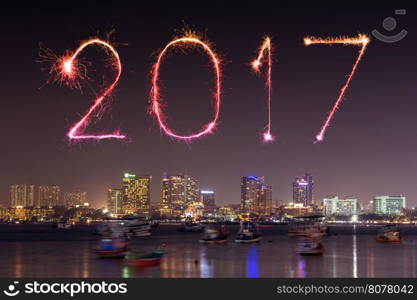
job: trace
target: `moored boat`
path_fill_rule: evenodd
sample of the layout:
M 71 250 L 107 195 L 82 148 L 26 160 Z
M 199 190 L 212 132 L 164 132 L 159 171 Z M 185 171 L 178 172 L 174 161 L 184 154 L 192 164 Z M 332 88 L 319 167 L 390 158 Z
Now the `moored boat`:
M 396 226 L 388 225 L 379 230 L 377 234 L 376 241 L 381 242 L 392 242 L 397 243 L 402 241 L 402 233 L 400 229 Z
M 126 216 L 122 218 L 109 218 L 106 222 L 99 225 L 94 233 L 104 236 L 108 236 L 109 231 L 110 232 L 119 236 L 123 236 L 128 238 L 137 237 L 144 237 L 149 236 L 153 233 L 151 231 L 153 223 L 146 219 L 138 216 Z
M 223 230 L 224 229 L 218 230 L 217 230 L 213 228 L 206 228 L 203 234 L 203 235 L 199 241 L 200 243 L 213 244 L 217 244 L 226 243 L 228 238 L 229 233 Z
M 183 232 L 201 232 L 205 227 L 201 223 L 193 222 L 185 222 L 178 230 L 178 231 Z
M 262 235 L 261 234 L 255 225 L 250 222 L 249 221 L 246 225 L 242 222 L 241 221 L 240 228 L 240 229 L 235 240 L 236 243 L 251 243 L 258 242 L 262 239 Z
M 140 255 L 134 255 L 130 257 L 129 256 L 128 262 L 129 264 L 137 266 L 147 266 L 158 265 L 161 261 L 163 257 L 164 253 L 164 249 L 158 249 L 148 253 Z
M 316 235 L 320 235 L 324 236 L 328 233 L 329 229 L 327 225 L 323 220 L 323 216 L 319 215 L 313 215 L 309 216 L 303 216 L 295 218 L 295 222 L 290 223 L 288 227 L 288 236 L 310 236 L 314 234 Z
M 125 257 L 128 245 L 126 242 L 123 238 L 115 237 L 106 237 L 101 239 L 100 240 L 99 245 L 96 249 L 96 251 L 97 255 L 101 258 L 123 258 Z
M 317 240 L 312 238 L 301 238 L 297 244 L 296 253 L 302 255 L 322 255 L 324 251 L 324 248 L 320 241 Z

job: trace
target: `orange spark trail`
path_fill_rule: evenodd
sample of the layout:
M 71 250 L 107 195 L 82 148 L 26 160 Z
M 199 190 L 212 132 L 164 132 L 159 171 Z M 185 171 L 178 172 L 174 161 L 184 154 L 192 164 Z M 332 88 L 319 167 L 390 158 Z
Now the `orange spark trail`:
M 110 134 L 94 135 L 84 135 L 83 133 L 85 129 L 91 121 L 92 116 L 95 111 L 98 110 L 97 115 L 98 116 L 105 110 L 104 102 L 105 98 L 109 96 L 112 91 L 118 84 L 122 71 L 122 67 L 119 55 L 115 48 L 109 43 L 97 38 L 93 38 L 84 42 L 71 54 L 58 59 L 57 65 L 53 67 L 58 74 L 59 80 L 70 86 L 79 86 L 77 80 L 85 78 L 83 72 L 80 68 L 77 59 L 78 55 L 87 47 L 95 44 L 103 47 L 109 50 L 113 57 L 112 64 L 116 71 L 116 76 L 114 80 L 104 91 L 100 96 L 96 98 L 93 104 L 79 121 L 71 127 L 67 135 L 71 139 L 98 139 L 98 140 L 114 138 L 119 139 L 123 139 L 127 136 L 121 134 L 117 131 Z
M 336 44 L 350 45 L 361 46 L 358 56 L 348 77 L 346 82 L 342 88 L 338 97 L 333 107 L 329 113 L 326 120 L 321 128 L 319 132 L 316 136 L 316 142 L 323 141 L 326 131 L 330 124 L 330 123 L 344 98 L 345 93 L 351 81 L 362 58 L 371 39 L 365 35 L 361 34 L 357 37 L 353 38 L 322 38 L 308 37 L 304 38 L 304 42 L 305 46 L 316 44 L 325 44 L 329 45 Z
M 266 36 L 259 50 L 258 57 L 252 62 L 251 67 L 256 73 L 260 73 L 260 68 L 262 65 L 262 61 L 265 60 L 264 55 L 266 51 L 268 54 L 267 58 L 268 68 L 266 78 L 266 84 L 268 92 L 267 104 L 268 112 L 268 122 L 266 126 L 266 130 L 263 134 L 263 140 L 266 144 L 266 142 L 273 142 L 274 138 L 271 133 L 271 96 L 272 84 L 271 80 L 272 66 L 272 48 L 271 39 Z

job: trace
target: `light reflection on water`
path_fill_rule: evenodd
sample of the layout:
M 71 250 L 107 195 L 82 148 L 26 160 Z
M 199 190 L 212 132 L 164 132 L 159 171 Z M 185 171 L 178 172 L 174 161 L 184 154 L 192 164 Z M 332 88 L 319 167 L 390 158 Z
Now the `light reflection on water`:
M 248 252 L 247 259 L 247 276 L 245 277 L 252 278 L 257 278 L 260 276 L 259 273 L 259 267 L 258 265 L 259 261 L 257 250 L 257 245 L 251 245 Z
M 294 252 L 297 239 L 272 232 L 264 232 L 264 240 L 257 244 L 239 245 L 230 240 L 226 245 L 202 245 L 198 243 L 199 235 L 183 233 L 161 231 L 153 236 L 142 240 L 132 241 L 132 247 L 136 252 L 145 253 L 153 250 L 162 243 L 166 244 L 166 254 L 159 266 L 145 268 L 130 266 L 122 259 L 98 260 L 92 249 L 96 246 L 96 241 L 24 242 L 1 242 L 2 256 L 0 256 L 0 277 L 7 277 L 131 277 L 200 277 L 205 278 L 216 277 L 336 277 L 417 277 L 417 235 L 406 235 L 405 241 L 400 244 L 376 243 L 374 235 L 357 233 L 324 237 L 323 242 L 325 253 L 321 256 L 301 257 Z

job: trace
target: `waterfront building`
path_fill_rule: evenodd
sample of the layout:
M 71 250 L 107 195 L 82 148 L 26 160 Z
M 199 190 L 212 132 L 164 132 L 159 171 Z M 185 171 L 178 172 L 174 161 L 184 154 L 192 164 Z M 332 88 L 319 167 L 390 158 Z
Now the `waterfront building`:
M 123 190 L 121 189 L 108 189 L 107 200 L 107 208 L 109 213 L 113 215 L 118 215 L 124 213 L 122 212 L 123 204 Z
M 238 212 L 230 205 L 228 206 L 220 206 L 216 211 L 216 218 L 221 220 L 224 221 L 234 221 L 238 219 Z
M 88 202 L 86 200 L 86 194 L 88 193 L 78 190 L 77 191 L 69 192 L 65 192 L 64 195 L 64 202 L 66 207 L 68 208 L 72 208 L 81 206 Z
M 203 217 L 204 210 L 204 206 L 202 202 L 198 201 L 194 202 L 192 202 L 188 204 L 184 212 L 184 215 L 186 218 L 199 219 L 202 217 Z
M 185 182 L 186 186 L 185 190 L 186 194 L 186 206 L 187 206 L 192 203 L 199 202 L 200 200 L 200 192 L 199 181 L 186 175 L 185 178 Z
M 241 179 L 241 209 L 243 214 L 259 214 L 259 208 L 258 206 L 261 194 L 263 183 L 263 178 L 255 176 L 242 176 Z
M 11 221 L 15 220 L 22 221 L 39 221 L 54 214 L 54 210 L 50 208 L 46 208 L 30 207 L 16 206 L 18 207 L 4 208 L 0 208 L 0 219 L 4 221 Z
M 399 215 L 403 214 L 403 211 L 406 207 L 406 197 L 402 195 L 398 196 L 378 196 L 374 197 L 373 202 L 373 209 L 374 213 L 379 214 L 395 215 Z
M 18 184 L 14 185 L 10 185 L 10 206 L 15 208 L 16 207 L 30 207 L 34 206 L 34 185 L 28 184 Z
M 260 192 L 259 200 L 258 205 L 258 210 L 259 214 L 265 216 L 269 216 L 271 215 L 273 211 L 272 194 L 272 186 L 268 185 L 262 185 Z
M 291 218 L 303 216 L 310 214 L 314 212 L 314 210 L 312 206 L 306 206 L 305 207 L 303 203 L 290 203 L 282 206 L 277 209 L 277 215 L 282 218 Z
M 305 205 L 303 206 L 309 206 L 313 204 L 313 184 L 314 186 L 313 178 L 310 174 L 306 173 L 303 177 L 297 177 L 293 183 L 293 203 L 301 203 Z
M 246 215 L 269 216 L 272 212 L 272 186 L 264 184 L 264 177 L 250 176 L 245 176 L 241 178 L 241 212 Z
M 199 182 L 191 177 L 187 175 L 183 174 L 170 174 L 164 173 L 162 178 L 161 185 L 161 194 L 160 211 L 160 215 L 167 217 L 183 217 L 188 206 L 192 204 L 200 201 Z
M 134 174 L 125 173 L 122 180 L 123 202 L 122 209 L 124 214 L 139 214 L 145 216 L 150 216 L 150 190 L 151 176 L 146 175 L 142 176 L 138 176 Z
M 358 202 L 356 198 L 352 196 L 348 196 L 344 198 L 340 198 L 337 196 L 329 196 L 323 199 L 324 214 L 327 216 L 334 215 L 341 215 L 348 216 L 357 215 L 359 211 Z
M 215 199 L 215 195 L 214 191 L 204 190 L 203 189 L 200 193 L 201 197 L 201 201 L 203 205 L 204 209 L 203 215 L 207 217 L 214 217 L 216 210 Z
M 50 185 L 44 186 L 46 185 L 42 186 L 39 186 L 38 191 L 38 201 L 36 206 L 39 207 L 54 207 L 59 205 L 60 203 L 60 186 L 54 185 Z

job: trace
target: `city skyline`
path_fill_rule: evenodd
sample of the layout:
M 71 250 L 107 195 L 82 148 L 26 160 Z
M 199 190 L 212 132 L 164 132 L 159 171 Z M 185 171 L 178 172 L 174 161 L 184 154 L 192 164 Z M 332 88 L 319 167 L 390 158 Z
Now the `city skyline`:
M 79 189 L 87 192 L 89 200 L 94 206 L 105 206 L 108 188 L 119 184 L 119 176 L 126 171 L 154 176 L 150 190 L 153 200 L 159 193 L 159 183 L 162 172 L 188 173 L 199 179 L 201 187 L 215 190 L 217 203 L 240 203 L 239 177 L 246 175 L 264 176 L 273 187 L 274 200 L 292 199 L 292 181 L 306 171 L 315 177 L 315 199 L 322 199 L 328 195 L 354 195 L 361 202 L 370 201 L 376 195 L 406 195 L 410 206 L 417 206 L 417 191 L 414 187 L 417 167 L 417 139 L 414 135 L 417 90 L 415 85 L 416 71 L 414 65 L 416 46 L 411 38 L 416 32 L 415 21 L 407 15 L 397 17 L 398 27 L 408 29 L 409 35 L 395 44 L 382 43 L 371 36 L 372 29 L 381 29 L 383 19 L 394 14 L 393 8 L 386 3 L 374 8 L 371 4 L 349 5 L 342 10 L 329 6 L 324 10 L 311 4 L 301 7 L 290 5 L 285 9 L 271 7 L 270 11 L 254 15 L 252 9 L 243 5 L 236 8 L 240 17 L 222 17 L 227 12 L 167 15 L 155 18 L 142 10 L 127 4 L 115 11 L 109 3 L 96 5 L 92 2 L 84 5 L 82 10 L 59 3 L 44 5 L 40 4 L 29 11 L 19 6 L 1 13 L 0 25 L 8 29 L 2 36 L 5 43 L 14 46 L 0 48 L 2 57 L 7 57 L 3 66 L 5 77 L 0 88 L 4 101 L 0 113 L 2 136 L 5 142 L 0 171 L 0 199 L 3 206 L 9 202 L 9 185 L 25 183 L 37 185 L 56 184 L 70 191 Z M 155 60 L 155 54 L 185 25 L 199 32 L 210 41 L 223 62 L 222 102 L 218 126 L 214 133 L 190 144 L 174 141 L 162 133 L 154 117 L 149 116 L 150 69 Z M 114 93 L 111 108 L 101 121 L 87 128 L 92 133 L 109 132 L 115 128 L 128 135 L 128 141 L 87 141 L 71 144 L 64 135 L 88 107 L 94 94 L 84 85 L 83 93 L 56 85 L 48 85 L 48 67 L 39 62 L 39 42 L 58 55 L 77 47 L 81 41 L 93 36 L 104 37 L 115 28 L 110 38 L 120 54 L 123 70 L 121 80 Z M 207 67 L 209 61 L 204 53 L 191 51 L 185 55 L 175 51 L 165 61 L 160 71 L 169 124 L 177 131 L 188 133 L 195 131 L 212 118 L 213 73 Z M 357 47 L 327 46 L 304 47 L 304 36 L 357 36 L 359 31 L 373 38 L 323 142 L 314 144 L 314 137 L 334 102 L 357 55 Z M 273 144 L 262 144 L 261 137 L 267 115 L 264 70 L 260 79 L 253 75 L 249 63 L 257 53 L 259 42 L 265 35 L 270 36 L 273 47 L 272 84 L 272 134 L 277 138 Z M 102 52 L 91 49 L 82 57 L 101 68 Z M 67 20 L 80 20 L 69 29 Z M 102 14 L 93 15 L 97 5 Z M 92 80 L 92 88 L 99 89 Z
M 183 211 L 191 202 L 203 202 L 202 197 L 204 193 L 216 195 L 216 189 L 200 187 L 200 180 L 183 173 L 162 173 L 161 180 L 157 182 L 159 189 L 157 196 L 152 196 L 150 189 L 151 183 L 155 181 L 151 175 L 136 174 L 125 172 L 121 175 L 122 181 L 106 188 L 106 194 L 103 205 L 96 205 L 86 198 L 87 192 L 77 189 L 69 191 L 57 185 L 13 184 L 9 186 L 9 199 L 3 207 L 28 206 L 43 207 L 40 204 L 48 200 L 42 200 L 41 194 L 45 194 L 44 198 L 48 198 L 50 203 L 72 207 L 87 203 L 93 207 L 104 208 L 115 205 L 110 203 L 109 198 L 112 202 L 119 203 L 121 212 L 128 201 L 134 201 L 129 213 L 134 213 L 139 206 L 143 206 L 145 211 L 153 207 L 164 207 L 171 210 L 175 205 L 179 205 L 179 211 Z M 273 187 L 264 176 L 249 175 L 240 178 L 240 197 L 238 202 L 222 202 L 216 197 L 216 206 L 229 205 L 239 205 L 246 213 L 253 212 L 252 206 L 261 209 L 265 211 L 273 207 L 272 203 L 291 204 L 302 204 L 306 207 L 325 205 L 325 201 L 332 198 L 342 200 L 354 199 L 360 205 L 367 206 L 373 203 L 379 197 L 405 197 L 404 193 L 395 194 L 383 193 L 376 193 L 369 199 L 360 199 L 354 194 L 329 193 L 322 197 L 317 197 L 313 191 L 314 180 L 310 173 L 305 173 L 303 177 L 297 177 L 291 182 L 292 199 L 279 199 L 273 196 Z M 246 181 L 256 183 L 248 185 L 253 187 L 253 191 L 247 198 L 244 191 Z M 24 193 L 21 200 L 17 205 L 16 194 L 23 188 Z M 75 204 L 70 204 L 74 201 L 65 199 L 74 197 L 83 198 Z M 131 190 L 132 197 L 128 196 L 130 192 L 124 192 L 126 188 Z M 26 188 L 31 189 L 27 200 L 27 195 Z M 134 187 L 130 187 L 131 182 L 135 182 Z M 29 203 L 29 205 L 22 205 L 22 203 Z M 249 206 L 245 208 L 246 201 Z M 171 199 L 171 194 L 176 199 Z M 303 190 L 300 195 L 299 189 Z M 407 196 L 407 204 L 409 200 Z M 409 207 L 413 207 L 412 203 Z

